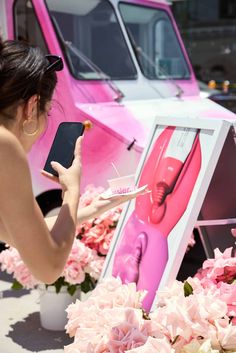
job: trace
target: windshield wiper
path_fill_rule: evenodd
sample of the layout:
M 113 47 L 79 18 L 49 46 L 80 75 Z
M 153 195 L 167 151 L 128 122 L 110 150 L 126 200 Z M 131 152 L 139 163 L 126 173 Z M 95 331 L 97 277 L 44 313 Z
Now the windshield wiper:
M 116 101 L 120 101 L 124 96 L 123 92 L 119 89 L 111 79 L 111 77 L 104 72 L 94 63 L 82 52 L 71 42 L 67 41 L 65 41 L 65 44 L 69 50 L 85 63 L 91 70 L 97 74 L 100 79 L 107 82 L 108 84 L 117 95 L 117 98 L 115 98 Z
M 124 94 L 115 84 L 111 79 L 111 77 L 101 70 L 97 65 L 75 46 L 72 42 L 68 41 L 65 40 L 57 22 L 54 16 L 51 15 L 51 19 L 53 23 L 59 39 L 64 49 L 67 58 L 71 68 L 73 72 L 74 70 L 74 65 L 72 64 L 70 55 L 68 55 L 68 51 L 70 51 L 88 66 L 90 70 L 92 70 L 98 77 L 100 79 L 107 82 L 110 88 L 116 93 L 117 97 L 114 98 L 115 101 L 120 102 L 122 98 L 124 98 Z M 80 73 L 79 75 L 83 80 L 84 78 Z
M 146 60 L 146 61 L 150 66 L 156 70 L 156 65 L 150 57 L 144 52 L 140 46 L 138 46 L 129 28 L 126 27 L 129 38 L 134 51 L 138 62 L 140 67 L 142 67 L 142 63 L 140 61 L 140 57 L 141 57 Z M 170 83 L 172 83 L 177 90 L 176 94 L 175 95 L 176 97 L 181 98 L 181 97 L 184 92 L 183 90 L 167 72 L 162 68 L 158 68 L 159 72 L 165 76 Z M 160 91 L 155 87 L 153 85 L 152 87 L 157 90 L 157 91 L 163 99 L 164 98 Z M 149 83 L 151 86 L 150 82 Z

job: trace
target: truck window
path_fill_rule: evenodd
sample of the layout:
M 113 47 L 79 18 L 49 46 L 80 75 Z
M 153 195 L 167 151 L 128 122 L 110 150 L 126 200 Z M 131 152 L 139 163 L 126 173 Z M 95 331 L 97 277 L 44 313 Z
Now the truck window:
M 19 40 L 25 40 L 33 45 L 39 46 L 46 54 L 48 51 L 38 20 L 34 10 L 32 2 L 29 0 L 16 0 L 14 7 L 14 18 L 15 34 L 15 38 Z
M 50 15 L 60 41 L 72 73 L 78 79 L 88 80 L 101 79 L 101 70 L 107 77 L 113 80 L 128 79 L 136 79 L 136 70 L 133 63 L 114 10 L 111 4 L 105 0 L 56 0 L 46 0 Z
M 186 79 L 190 78 L 190 73 L 179 43 L 174 29 L 170 19 L 166 11 L 160 9 L 124 3 L 120 2 L 119 8 L 129 36 L 138 62 L 143 73 L 148 79 Z

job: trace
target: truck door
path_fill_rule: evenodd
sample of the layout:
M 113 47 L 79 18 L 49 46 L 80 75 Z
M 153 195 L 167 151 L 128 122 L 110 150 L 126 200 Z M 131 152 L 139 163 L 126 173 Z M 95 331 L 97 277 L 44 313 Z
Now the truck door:
M 15 34 L 15 38 L 19 40 L 25 40 L 29 42 L 34 45 L 39 46 L 46 54 L 48 51 L 47 45 L 43 36 L 41 28 L 33 6 L 32 1 L 28 0 L 29 1 L 21 0 L 16 0 L 14 6 L 14 16 Z

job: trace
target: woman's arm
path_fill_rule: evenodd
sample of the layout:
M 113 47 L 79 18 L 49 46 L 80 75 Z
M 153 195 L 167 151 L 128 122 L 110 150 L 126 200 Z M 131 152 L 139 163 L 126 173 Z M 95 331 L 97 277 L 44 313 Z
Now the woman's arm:
M 77 226 L 78 226 L 82 223 L 88 220 L 99 216 L 109 210 L 120 205 L 133 199 L 140 195 L 144 194 L 149 191 L 147 190 L 143 190 L 138 193 L 133 195 L 124 195 L 118 196 L 108 199 L 104 199 L 100 196 L 98 195 L 91 203 L 91 204 L 85 207 L 81 208 L 78 209 L 77 216 Z M 57 216 L 49 216 L 51 217 L 46 217 L 45 220 L 47 224 L 49 229 L 53 229 L 52 228 L 56 220 Z
M 52 283 L 59 277 L 63 269 L 73 243 L 77 218 L 77 213 L 79 197 L 79 180 L 75 180 L 79 175 L 78 169 L 80 169 L 79 152 L 72 170 L 64 173 L 62 180 L 64 196 L 63 199 L 63 204 L 59 213 L 57 219 L 50 232 L 49 231 L 42 214 L 35 200 L 32 189 L 30 172 L 25 154 L 19 143 L 12 134 L 6 132 L 0 134 L 0 199 L 0 218 L 8 234 L 10 241 L 18 250 L 23 260 L 36 278 L 46 283 Z M 68 187 L 71 181 L 72 187 Z
M 99 196 L 94 199 L 91 204 L 87 206 L 82 208 L 78 208 L 77 215 L 76 225 L 78 226 L 82 223 L 88 220 L 99 216 L 108 210 L 109 210 L 134 198 L 135 196 L 131 195 L 133 196 L 121 196 L 108 200 L 103 199 Z M 49 230 L 51 230 L 56 222 L 57 216 L 48 216 L 50 217 L 45 217 L 45 221 L 47 225 Z
M 121 195 L 123 196 L 119 196 L 109 199 L 103 199 L 102 197 L 98 196 L 91 202 L 91 204 L 83 208 L 79 208 L 77 214 L 77 226 L 79 225 L 85 221 L 99 216 L 107 211 L 124 203 L 131 200 L 132 199 L 138 195 L 127 195 L 129 196 Z

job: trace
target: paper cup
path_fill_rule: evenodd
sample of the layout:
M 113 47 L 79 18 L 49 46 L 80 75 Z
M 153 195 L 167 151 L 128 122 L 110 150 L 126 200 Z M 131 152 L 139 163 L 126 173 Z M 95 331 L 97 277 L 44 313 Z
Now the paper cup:
M 135 184 L 135 175 L 129 175 L 121 177 L 107 180 L 112 193 L 115 194 L 122 194 L 134 191 L 136 189 Z

